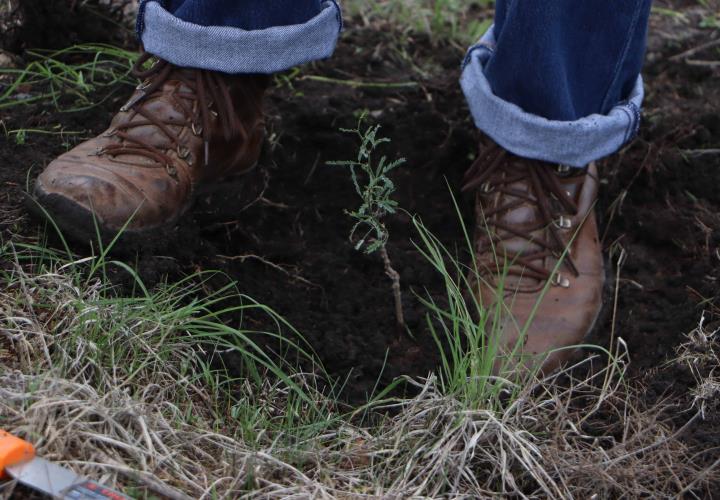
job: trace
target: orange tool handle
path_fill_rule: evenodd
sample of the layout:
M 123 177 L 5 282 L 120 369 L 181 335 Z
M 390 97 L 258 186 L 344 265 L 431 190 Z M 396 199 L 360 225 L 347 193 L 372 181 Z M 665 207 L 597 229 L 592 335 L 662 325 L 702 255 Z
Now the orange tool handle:
M 30 460 L 35 457 L 35 450 L 33 445 L 0 429 L 0 479 L 6 479 L 7 475 L 5 471 L 6 468 Z

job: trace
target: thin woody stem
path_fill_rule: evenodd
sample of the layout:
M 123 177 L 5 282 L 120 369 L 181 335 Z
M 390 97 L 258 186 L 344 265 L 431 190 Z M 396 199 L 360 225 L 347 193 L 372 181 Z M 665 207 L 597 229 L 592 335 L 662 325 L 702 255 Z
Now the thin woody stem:
M 403 329 L 405 326 L 404 314 L 402 302 L 402 294 L 400 282 L 400 275 L 393 267 L 389 255 L 385 246 L 383 245 L 380 249 L 380 254 L 384 263 L 386 275 L 392 280 L 392 287 L 395 304 L 395 309 L 396 321 L 399 328 Z

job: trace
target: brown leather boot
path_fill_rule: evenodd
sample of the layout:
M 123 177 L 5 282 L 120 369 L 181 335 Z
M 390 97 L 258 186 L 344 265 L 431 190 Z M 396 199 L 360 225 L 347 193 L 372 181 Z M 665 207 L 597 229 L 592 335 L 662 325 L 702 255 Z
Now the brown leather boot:
M 481 303 L 493 316 L 487 324 L 497 321 L 501 353 L 496 364 L 496 372 L 508 374 L 520 364 L 532 369 L 539 368 L 546 373 L 553 371 L 571 358 L 576 350 L 568 347 L 580 345 L 592 329 L 600 313 L 605 276 L 603 259 L 594 210 L 598 186 L 597 170 L 594 163 L 582 170 L 516 157 L 495 144 L 484 151 L 466 174 L 464 190 L 476 190 L 476 226 L 475 247 L 479 278 L 474 280 Z
M 188 209 L 198 186 L 248 171 L 258 161 L 264 136 L 262 101 L 268 77 L 256 75 L 228 75 L 204 70 L 180 68 L 160 59 L 150 69 L 144 70 L 144 65 L 152 56 L 144 53 L 132 71 L 143 82 L 114 118 L 106 132 L 79 145 L 50 163 L 37 180 L 34 193 L 36 199 L 65 233 L 82 240 L 96 240 L 95 221 L 99 226 L 103 239 L 110 239 L 127 224 L 122 237 L 124 241 L 142 241 L 157 234 L 158 229 L 173 225 Z

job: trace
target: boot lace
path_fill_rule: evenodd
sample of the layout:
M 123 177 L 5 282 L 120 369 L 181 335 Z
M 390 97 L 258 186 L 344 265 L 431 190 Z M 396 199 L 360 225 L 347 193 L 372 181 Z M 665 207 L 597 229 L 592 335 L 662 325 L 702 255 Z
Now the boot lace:
M 132 68 L 132 74 L 143 82 L 137 88 L 138 92 L 121 108 L 122 112 L 134 113 L 126 122 L 116 125 L 108 135 L 122 139 L 120 143 L 105 146 L 98 154 L 106 154 L 113 157 L 124 155 L 138 155 L 151 159 L 157 166 L 164 166 L 172 177 L 176 176 L 172 158 L 168 154 L 169 149 L 161 149 L 140 138 L 130 134 L 131 130 L 138 127 L 153 125 L 169 139 L 178 156 L 192 165 L 189 149 L 183 146 L 179 134 L 173 131 L 171 127 L 190 127 L 194 135 L 202 137 L 204 145 L 204 167 L 209 164 L 209 138 L 212 118 L 217 117 L 220 123 L 224 139 L 228 141 L 238 137 L 242 145 L 247 143 L 248 133 L 234 109 L 234 105 L 227 83 L 220 73 L 203 70 L 182 70 L 161 58 L 148 69 L 144 69 L 145 63 L 155 56 L 146 52 L 141 55 Z M 180 82 L 168 96 L 182 111 L 185 120 L 177 120 L 160 118 L 140 104 L 163 92 L 163 85 L 171 78 Z M 142 119 L 134 119 L 139 115 Z
M 545 263 L 549 257 L 560 259 L 565 251 L 566 244 L 563 240 L 561 232 L 572 228 L 571 217 L 578 215 L 578 207 L 568 191 L 561 185 L 556 168 L 544 162 L 531 160 L 510 162 L 505 161 L 511 154 L 494 144 L 472 164 L 464 176 L 463 192 L 480 189 L 480 195 L 489 196 L 500 193 L 500 204 L 482 212 L 488 227 L 480 241 L 486 243 L 485 248 L 504 248 L 508 265 L 507 274 L 544 281 L 551 280 L 554 266 L 549 269 Z M 519 228 L 501 221 L 500 216 L 523 205 L 528 204 L 536 208 L 536 224 Z M 529 251 L 513 252 L 507 250 L 503 243 L 512 238 L 520 238 L 528 242 Z M 561 263 L 577 277 L 579 273 L 571 255 L 567 253 Z M 583 183 L 584 175 L 564 176 L 565 181 L 577 184 Z M 554 279 L 555 285 L 568 286 L 568 282 L 559 272 Z M 530 189 L 526 192 L 512 187 L 516 183 L 527 183 Z M 561 174 L 569 172 L 570 168 L 560 166 Z M 505 175 L 499 175 L 502 169 Z

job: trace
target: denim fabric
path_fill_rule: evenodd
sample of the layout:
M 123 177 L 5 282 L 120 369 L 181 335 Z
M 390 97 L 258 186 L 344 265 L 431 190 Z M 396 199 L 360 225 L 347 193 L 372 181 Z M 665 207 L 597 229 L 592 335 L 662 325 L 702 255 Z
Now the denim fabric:
M 496 25 L 467 54 L 461 81 L 477 126 L 504 147 L 518 155 L 580 167 L 616 151 L 636 134 L 639 124 L 643 90 L 640 75 L 651 0 L 497 0 Z M 331 56 L 343 23 L 337 0 L 142 0 L 138 18 L 138 31 L 146 50 L 180 66 L 195 67 L 231 73 L 273 73 L 306 62 Z
M 605 114 L 632 92 L 643 64 L 651 0 L 497 0 L 494 33 L 496 41 L 495 51 L 485 66 L 485 74 L 495 95 L 520 107 L 527 112 L 553 120 L 575 120 L 594 113 Z
M 166 0 L 165 8 L 175 16 L 185 21 L 205 26 L 219 26 L 234 27 L 249 30 L 265 29 L 271 27 L 305 23 L 321 11 L 321 0 L 217 0 L 213 1 L 203 0 Z
M 551 120 L 523 109 L 519 106 L 496 95 L 485 73 L 486 68 L 495 55 L 496 41 L 494 35 L 494 27 L 491 27 L 478 44 L 470 48 L 463 64 L 461 83 L 477 127 L 506 149 L 520 156 L 577 167 L 582 167 L 593 161 L 614 153 L 637 133 L 640 120 L 640 107 L 644 96 L 642 78 L 636 74 L 633 86 L 624 101 L 618 102 L 605 114 L 593 113 L 575 120 Z M 529 78 L 523 72 L 513 76 L 518 81 Z M 588 82 L 572 81 L 567 85 L 582 86 Z M 525 72 L 533 73 L 535 64 L 530 62 Z
M 232 22 L 246 26 L 263 26 L 268 23 L 292 21 L 303 19 L 311 12 L 290 9 L 283 13 L 271 14 L 275 9 L 275 4 L 265 9 L 257 9 L 243 18 L 223 18 L 222 10 L 211 11 L 201 15 L 189 8 L 184 12 L 185 2 L 178 0 L 146 0 L 141 4 L 138 16 L 138 33 L 146 51 L 179 66 L 199 68 L 236 74 L 245 73 L 272 73 L 288 69 L 296 65 L 331 56 L 334 51 L 342 25 L 341 10 L 336 0 L 323 0 L 316 15 L 299 23 L 275 25 L 252 30 L 226 25 L 205 25 L 201 23 L 219 19 L 223 22 Z M 175 7 L 189 16 L 196 14 L 200 23 L 186 21 L 169 12 L 166 7 Z M 197 0 L 187 0 L 189 7 L 197 8 Z M 248 3 L 258 7 L 263 0 L 253 0 Z M 239 14 L 238 10 L 230 7 L 228 14 Z M 306 4 L 306 0 L 288 0 Z M 246 0 L 232 0 L 243 5 Z M 287 17 L 292 12 L 300 17 Z M 277 2 L 280 6 L 287 2 Z

